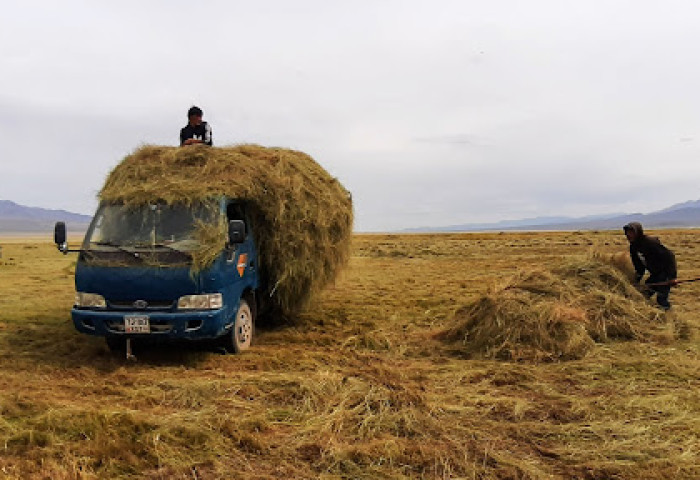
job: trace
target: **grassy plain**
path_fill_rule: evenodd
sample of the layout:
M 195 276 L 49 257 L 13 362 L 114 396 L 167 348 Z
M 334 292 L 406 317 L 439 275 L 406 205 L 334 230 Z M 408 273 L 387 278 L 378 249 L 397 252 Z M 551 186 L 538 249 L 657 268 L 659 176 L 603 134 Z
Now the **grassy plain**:
M 437 339 L 435 334 L 452 325 L 454 312 L 496 282 L 525 267 L 550 265 L 565 257 L 584 254 L 592 247 L 611 253 L 626 249 L 626 242 L 620 233 L 602 232 L 427 235 L 356 235 L 349 267 L 291 327 L 259 328 L 255 347 L 242 355 L 222 355 L 206 347 L 152 348 L 136 352 L 139 359 L 135 364 L 110 354 L 101 339 L 80 335 L 73 328 L 69 313 L 73 296 L 73 256 L 61 256 L 51 244 L 35 239 L 0 239 L 0 478 L 190 478 L 280 478 L 643 479 L 700 479 L 700 403 L 699 282 L 674 288 L 672 314 L 690 325 L 690 337 L 669 343 L 614 341 L 599 344 L 582 360 L 542 363 L 466 359 Z M 656 231 L 678 257 L 680 278 L 700 276 L 699 231 Z

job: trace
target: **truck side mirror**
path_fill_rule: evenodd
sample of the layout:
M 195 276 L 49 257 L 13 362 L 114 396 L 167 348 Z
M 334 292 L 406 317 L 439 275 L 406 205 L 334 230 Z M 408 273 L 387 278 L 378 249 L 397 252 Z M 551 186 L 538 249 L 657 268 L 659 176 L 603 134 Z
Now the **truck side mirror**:
M 59 250 L 63 252 L 66 250 L 67 244 L 66 242 L 67 238 L 66 226 L 64 222 L 56 222 L 54 232 L 54 240 Z
M 228 227 L 228 241 L 229 245 L 239 244 L 245 242 L 245 223 L 241 220 L 230 220 Z

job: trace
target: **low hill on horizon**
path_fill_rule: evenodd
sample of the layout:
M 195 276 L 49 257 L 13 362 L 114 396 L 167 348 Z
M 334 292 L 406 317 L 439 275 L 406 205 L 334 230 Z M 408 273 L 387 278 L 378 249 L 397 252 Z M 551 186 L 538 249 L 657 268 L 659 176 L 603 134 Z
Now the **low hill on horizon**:
M 620 213 L 581 217 L 540 217 L 516 220 L 510 220 L 492 223 L 464 224 L 436 227 L 422 227 L 402 230 L 402 232 L 408 233 L 490 231 L 513 230 L 529 231 L 556 230 L 566 231 L 577 230 L 604 230 L 617 229 L 632 221 L 641 222 L 646 229 L 663 228 L 685 228 L 700 227 L 700 200 L 692 200 L 673 205 L 657 211 L 648 213 L 632 213 L 628 214 Z
M 91 216 L 74 213 L 63 210 L 39 208 L 21 205 L 9 200 L 0 200 L 0 234 L 15 234 L 30 233 L 53 232 L 55 222 L 62 221 L 68 225 L 69 231 L 73 232 L 86 230 L 91 220 Z

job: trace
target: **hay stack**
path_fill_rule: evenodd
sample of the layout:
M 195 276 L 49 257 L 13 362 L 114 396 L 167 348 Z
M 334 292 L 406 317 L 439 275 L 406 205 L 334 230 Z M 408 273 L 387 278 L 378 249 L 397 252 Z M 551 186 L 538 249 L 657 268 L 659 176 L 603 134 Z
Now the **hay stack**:
M 504 283 L 490 287 L 484 295 L 457 311 L 454 318 L 456 324 L 441 336 L 448 341 L 460 343 L 460 349 L 470 355 L 507 360 L 531 360 L 538 361 L 582 358 L 594 345 L 586 330 L 586 314 L 568 301 L 574 293 L 552 272 L 545 269 L 534 269 L 519 272 Z
M 629 255 L 625 254 L 627 262 L 621 260 L 621 255 L 602 255 L 595 252 L 586 257 L 575 257 L 555 269 L 555 273 L 571 288 L 573 295 L 569 300 L 585 311 L 588 322 L 587 329 L 590 336 L 596 341 L 605 341 L 609 339 L 633 339 L 647 341 L 661 338 L 658 327 L 662 322 L 662 313 L 647 302 L 645 298 L 631 282 L 634 277 L 634 270 L 629 259 Z
M 618 268 L 624 265 L 619 255 L 607 256 L 594 254 L 581 258 L 574 258 L 551 269 L 537 269 L 521 271 L 500 285 L 493 285 L 481 297 L 457 310 L 452 327 L 440 333 L 439 337 L 452 344 L 456 344 L 460 351 L 470 356 L 513 360 L 550 361 L 582 358 L 593 348 L 594 342 L 617 338 L 647 341 L 667 341 L 674 330 L 660 311 L 647 303 L 644 297 L 629 281 L 627 274 Z
M 99 195 L 101 202 L 142 205 L 154 202 L 189 205 L 210 200 L 223 195 L 246 201 L 255 230 L 263 292 L 267 298 L 274 289 L 273 306 L 278 313 L 288 316 L 300 310 L 312 295 L 333 279 L 348 257 L 353 219 L 352 204 L 349 192 L 309 156 L 301 152 L 279 148 L 269 148 L 253 145 L 242 145 L 231 147 L 190 146 L 186 148 L 155 146 L 144 146 L 125 158 L 109 175 Z M 225 243 L 225 225 L 218 225 L 212 233 L 204 226 L 196 233 L 202 247 L 193 255 L 193 268 L 195 272 L 211 264 Z

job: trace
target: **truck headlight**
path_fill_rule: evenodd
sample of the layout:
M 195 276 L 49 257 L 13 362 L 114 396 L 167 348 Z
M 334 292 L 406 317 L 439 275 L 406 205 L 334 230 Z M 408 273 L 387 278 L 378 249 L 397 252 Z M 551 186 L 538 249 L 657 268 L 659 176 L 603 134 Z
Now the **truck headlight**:
M 106 308 L 106 304 L 105 299 L 102 295 L 92 293 L 76 292 L 74 305 L 75 307 L 96 308 Z
M 195 309 L 199 310 L 216 309 L 222 308 L 223 304 L 223 298 L 221 293 L 215 293 L 213 294 L 189 295 L 183 296 L 178 299 L 177 308 L 180 309 Z

